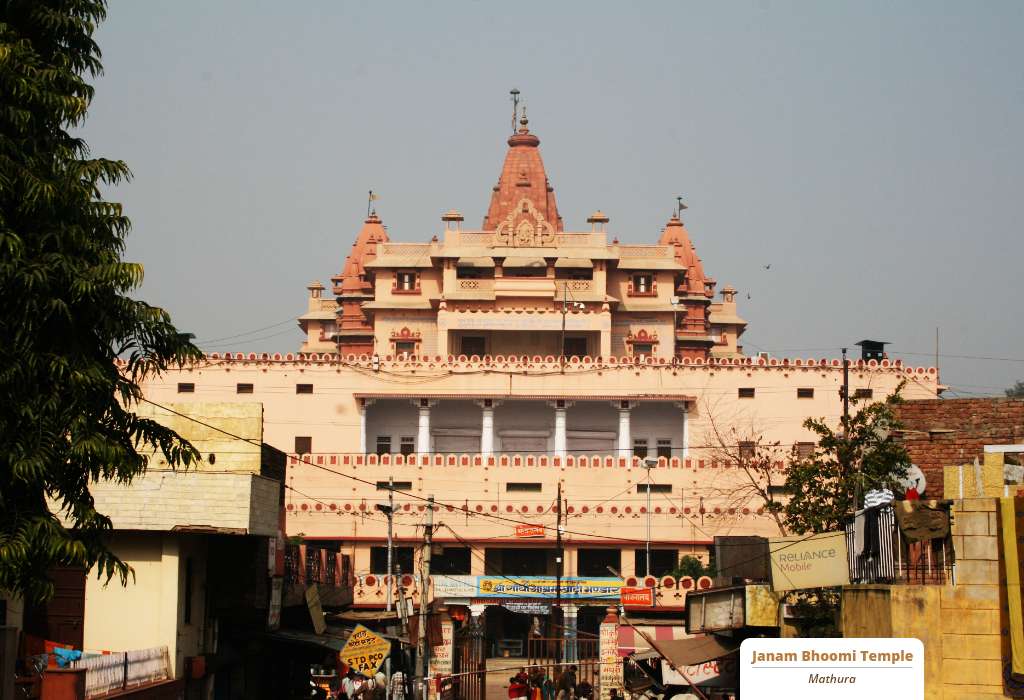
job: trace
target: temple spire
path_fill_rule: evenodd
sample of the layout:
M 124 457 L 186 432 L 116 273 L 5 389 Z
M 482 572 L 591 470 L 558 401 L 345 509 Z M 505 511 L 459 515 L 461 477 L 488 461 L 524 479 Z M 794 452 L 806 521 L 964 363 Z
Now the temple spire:
M 508 149 L 498 181 L 492 191 L 491 201 L 482 225 L 483 230 L 494 230 L 511 215 L 516 216 L 521 209 L 523 200 L 528 200 L 534 210 L 557 231 L 563 231 L 563 223 L 558 211 L 553 188 L 548 180 L 539 149 L 540 138 L 529 131 L 525 103 L 519 121 L 519 129 L 508 138 Z M 513 91 L 515 115 L 519 114 L 518 91 Z

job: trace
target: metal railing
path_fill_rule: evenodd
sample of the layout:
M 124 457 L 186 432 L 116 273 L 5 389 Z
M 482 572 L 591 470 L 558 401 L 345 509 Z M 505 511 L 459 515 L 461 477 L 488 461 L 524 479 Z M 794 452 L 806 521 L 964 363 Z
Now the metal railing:
M 284 559 L 285 565 L 285 582 L 290 583 L 316 584 L 345 587 L 352 585 L 351 558 L 347 555 L 313 545 L 290 544 L 285 547 Z
M 72 663 L 72 668 L 86 668 L 86 698 L 101 696 L 112 691 L 121 690 L 170 679 L 170 665 L 167 646 L 85 657 Z
M 952 541 L 949 536 L 922 541 L 910 541 L 901 533 L 891 503 L 863 510 L 845 525 L 850 581 L 855 583 L 942 584 L 951 579 L 954 556 Z

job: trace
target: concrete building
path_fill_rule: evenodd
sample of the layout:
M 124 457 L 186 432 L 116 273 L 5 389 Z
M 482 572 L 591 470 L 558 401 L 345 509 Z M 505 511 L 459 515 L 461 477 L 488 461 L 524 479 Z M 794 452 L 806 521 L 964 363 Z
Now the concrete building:
M 386 597 L 385 519 L 374 507 L 396 488 L 394 528 L 402 585 L 417 597 L 427 496 L 436 497 L 434 542 L 443 548 L 435 560 L 432 595 L 490 620 L 513 636 L 531 623 L 494 603 L 519 603 L 530 595 L 485 596 L 488 575 L 546 589 L 555 573 L 592 582 L 592 590 L 666 576 L 684 553 L 704 558 L 715 534 L 778 534 L 737 461 L 774 442 L 784 451 L 812 449 L 813 435 L 801 425 L 808 416 L 839 419 L 843 366 L 838 359 L 787 359 L 744 356 L 740 338 L 747 323 L 738 315 L 735 290 L 727 286 L 715 301 L 715 282 L 705 272 L 681 219 L 672 217 L 655 245 L 621 244 L 607 232 L 608 217 L 598 212 L 589 217 L 590 231 L 566 232 L 533 135 L 524 121 L 508 141 L 508 152 L 481 231 L 464 231 L 458 212 L 444 214 L 442 230 L 427 243 L 393 243 L 376 213 L 368 217 L 333 285 L 334 298 L 325 298 L 323 284 L 310 284 L 308 311 L 298 319 L 307 336 L 299 354 L 212 353 L 205 361 L 147 382 L 145 396 L 156 402 L 262 402 L 266 443 L 292 453 L 287 461 L 286 533 L 348 552 L 358 577 L 354 605 L 380 609 Z M 851 362 L 850 394 L 865 401 L 884 397 L 902 383 L 907 398 L 936 398 L 938 371 L 882 357 Z M 614 593 L 582 593 L 566 605 L 567 618 L 594 632 Z M 681 597 L 659 588 L 658 608 L 681 608 Z M 564 559 L 560 568 L 555 550 L 558 513 L 562 515 Z M 653 542 L 649 572 L 646 541 Z

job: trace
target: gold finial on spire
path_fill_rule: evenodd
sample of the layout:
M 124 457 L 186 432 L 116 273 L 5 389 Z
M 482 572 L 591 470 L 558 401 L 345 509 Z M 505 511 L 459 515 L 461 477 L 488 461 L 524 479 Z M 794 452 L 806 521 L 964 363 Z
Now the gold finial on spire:
M 519 121 L 520 125 L 520 133 L 528 133 L 528 125 L 527 110 L 526 105 L 524 100 L 522 111 L 522 116 Z

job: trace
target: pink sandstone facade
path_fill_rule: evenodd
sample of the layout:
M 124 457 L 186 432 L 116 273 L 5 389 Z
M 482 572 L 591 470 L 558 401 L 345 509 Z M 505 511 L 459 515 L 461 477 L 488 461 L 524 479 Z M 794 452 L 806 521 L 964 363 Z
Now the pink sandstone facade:
M 160 404 L 237 401 L 263 403 L 265 442 L 290 454 L 286 472 L 286 534 L 333 544 L 354 558 L 357 606 L 380 607 L 384 602 L 381 556 L 387 524 L 374 505 L 386 501 L 389 479 L 396 485 L 394 529 L 403 575 L 418 574 L 427 496 L 437 498 L 434 540 L 445 548 L 446 571 L 433 577 L 433 596 L 472 606 L 484 605 L 472 595 L 471 576 L 549 576 L 555 573 L 553 549 L 559 484 L 564 498 L 564 576 L 609 577 L 609 565 L 627 581 L 643 572 L 645 540 L 650 527 L 656 577 L 687 552 L 705 559 L 714 535 L 778 533 L 773 521 L 754 499 L 738 498 L 746 477 L 721 451 L 723 434 L 732 449 L 748 441 L 780 442 L 786 448 L 813 440 L 801 423 L 809 416 L 838 420 L 843 367 L 837 359 L 747 358 L 738 340 L 746 324 L 738 315 L 732 287 L 713 302 L 715 282 L 705 274 L 682 221 L 671 218 L 656 245 L 628 245 L 606 240 L 607 216 L 595 213 L 588 232 L 566 233 L 533 136 L 523 123 L 510 145 L 482 230 L 466 231 L 456 211 L 444 215 L 442 232 L 428 243 L 392 243 L 376 214 L 367 219 L 327 299 L 319 282 L 310 286 L 309 311 L 298 320 L 308 337 L 298 354 L 213 353 L 197 366 L 166 374 L 146 385 L 146 397 Z M 886 359 L 851 362 L 851 392 L 880 399 L 905 381 L 905 398 L 935 398 L 938 390 L 937 371 Z M 659 588 L 658 607 L 683 606 L 677 583 Z M 527 539 L 516 536 L 516 524 L 543 525 L 543 536 Z M 657 467 L 643 469 L 643 457 L 656 458 Z

